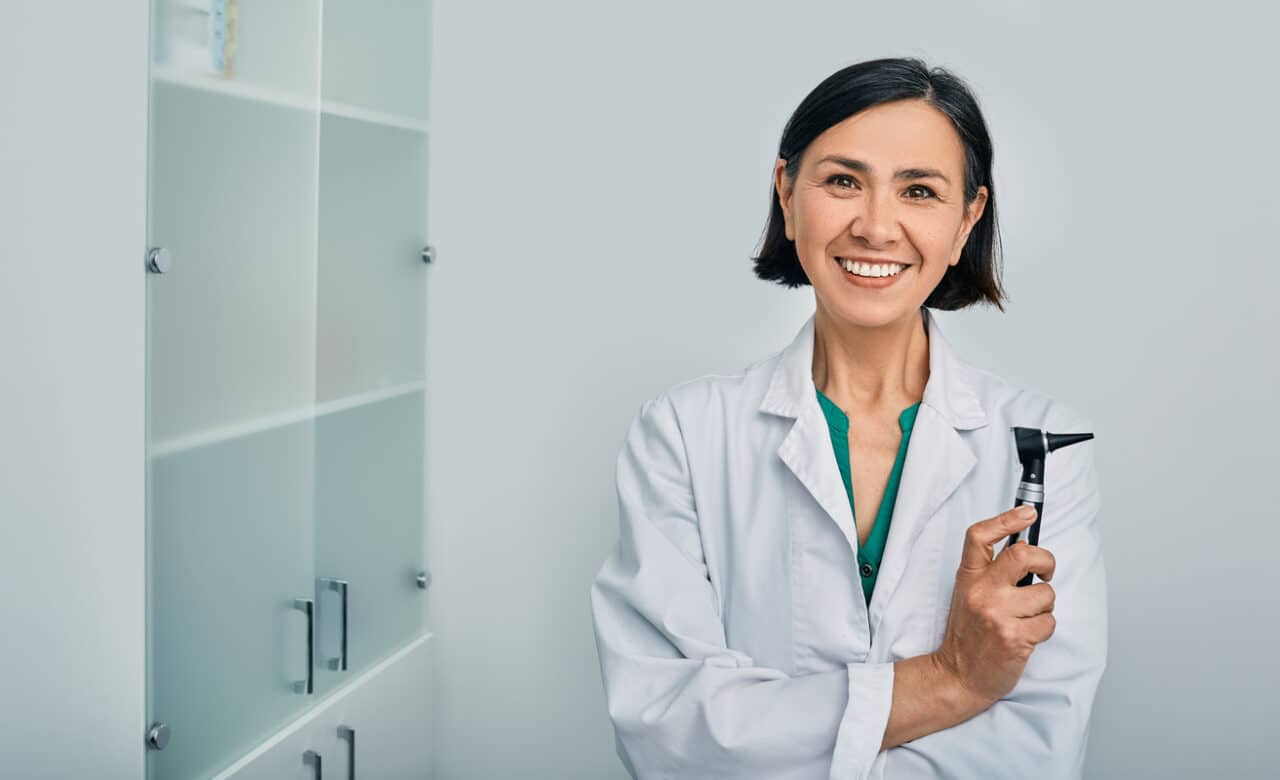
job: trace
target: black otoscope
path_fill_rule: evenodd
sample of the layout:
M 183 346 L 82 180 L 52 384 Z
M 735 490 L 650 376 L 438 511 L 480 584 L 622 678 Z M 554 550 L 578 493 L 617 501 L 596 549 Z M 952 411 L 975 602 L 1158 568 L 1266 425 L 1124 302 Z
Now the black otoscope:
M 1054 434 L 1033 428 L 1013 427 L 1019 460 L 1024 468 L 1016 495 L 1014 506 L 1033 505 L 1036 512 L 1036 519 L 1029 528 L 1009 536 L 1008 545 L 1016 544 L 1025 532 L 1027 542 L 1032 545 L 1038 545 L 1044 498 L 1044 479 L 1046 454 L 1057 449 L 1094 438 L 1093 433 Z M 1029 573 L 1016 583 L 1021 588 L 1032 584 L 1033 574 Z

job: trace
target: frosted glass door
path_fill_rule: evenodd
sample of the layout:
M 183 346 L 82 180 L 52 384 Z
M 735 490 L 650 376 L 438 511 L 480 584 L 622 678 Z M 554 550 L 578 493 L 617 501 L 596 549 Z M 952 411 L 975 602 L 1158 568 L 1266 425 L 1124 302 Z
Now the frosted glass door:
M 355 676 L 423 633 L 425 319 L 430 0 L 154 0 L 149 189 L 148 370 L 148 725 L 156 727 L 148 762 L 150 780 L 207 778 L 231 765 Z
M 319 183 L 317 398 L 316 563 L 318 577 L 345 582 L 348 593 L 346 663 L 342 665 L 339 592 L 322 594 L 322 690 L 338 686 L 421 635 L 424 594 L 416 579 L 423 568 L 425 333 L 427 169 L 430 4 L 424 0 L 370 3 L 359 0 L 326 0 L 324 8 Z
M 148 723 L 166 725 L 167 744 L 147 753 L 151 780 L 205 778 L 224 768 L 316 702 L 319 694 L 309 658 L 309 623 L 303 600 L 315 600 L 316 401 L 320 2 L 316 0 L 154 0 L 149 153 L 148 396 Z

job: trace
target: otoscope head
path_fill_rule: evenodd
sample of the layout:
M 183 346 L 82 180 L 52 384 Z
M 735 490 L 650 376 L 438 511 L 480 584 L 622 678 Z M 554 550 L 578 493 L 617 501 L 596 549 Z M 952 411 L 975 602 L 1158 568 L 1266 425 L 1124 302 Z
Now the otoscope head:
M 1064 447 L 1094 438 L 1093 433 L 1073 433 L 1063 434 L 1047 433 L 1039 429 L 1023 427 L 1013 427 L 1018 452 L 1019 460 L 1024 466 L 1042 462 L 1048 453 Z

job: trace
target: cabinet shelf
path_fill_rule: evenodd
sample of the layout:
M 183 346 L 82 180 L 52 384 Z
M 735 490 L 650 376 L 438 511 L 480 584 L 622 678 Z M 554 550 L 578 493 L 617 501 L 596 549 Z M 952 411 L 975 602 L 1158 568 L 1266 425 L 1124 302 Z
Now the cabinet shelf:
M 429 122 L 411 117 L 371 109 L 349 103 L 327 100 L 319 100 L 314 96 L 304 95 L 242 81 L 231 80 L 194 73 L 170 66 L 153 64 L 151 74 L 153 81 L 274 106 L 344 117 L 374 124 L 402 129 L 424 134 L 429 133 Z
M 321 104 L 321 110 L 323 114 L 339 116 L 380 125 L 408 130 L 424 134 L 429 132 L 429 123 L 424 120 L 419 120 L 395 114 L 376 111 L 362 107 L 334 101 L 324 100 Z
M 183 452 L 321 417 L 330 414 L 380 402 L 425 390 L 425 382 L 411 382 L 288 410 L 274 414 L 159 441 L 148 448 L 148 459 L 153 460 Z
M 169 84 L 221 95 L 282 107 L 306 111 L 317 111 L 319 100 L 314 96 L 302 95 L 270 87 L 258 85 L 248 82 L 225 79 L 194 73 L 167 65 L 153 64 L 151 73 L 152 81 Z

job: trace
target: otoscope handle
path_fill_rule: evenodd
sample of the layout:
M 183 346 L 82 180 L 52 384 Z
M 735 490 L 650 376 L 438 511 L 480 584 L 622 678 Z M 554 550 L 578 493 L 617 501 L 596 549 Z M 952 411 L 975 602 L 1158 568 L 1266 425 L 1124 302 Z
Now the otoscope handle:
M 1029 528 L 1021 532 L 1010 535 L 1006 544 L 1012 545 L 1024 537 L 1028 544 L 1038 545 L 1040 527 L 1043 502 L 1021 497 L 1022 490 L 1020 489 L 1020 495 L 1014 506 L 1032 505 L 1036 510 L 1036 518 Z M 1034 575 L 1030 572 L 1017 582 L 1017 587 L 1024 587 L 1032 584 Z

